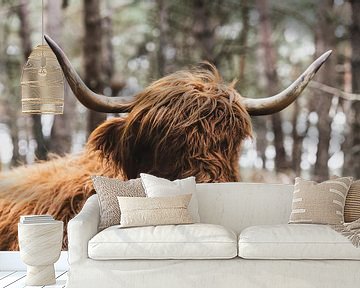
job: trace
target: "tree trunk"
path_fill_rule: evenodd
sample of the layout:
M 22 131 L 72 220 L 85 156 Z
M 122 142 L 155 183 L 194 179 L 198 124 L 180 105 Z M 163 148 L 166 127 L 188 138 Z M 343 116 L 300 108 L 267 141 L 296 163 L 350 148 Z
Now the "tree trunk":
M 64 114 L 60 115 L 55 115 L 53 124 L 51 132 L 51 137 L 49 145 L 49 151 L 59 155 L 63 155 L 71 151 L 72 141 L 72 135 L 75 110 L 76 105 L 75 98 L 71 93 L 66 93 L 71 91 L 68 86 L 67 81 L 65 81 L 64 110 Z M 62 13 L 62 5 L 61 1 L 47 1 L 46 11 L 47 13 L 47 32 L 57 43 L 61 42 Z
M 261 44 L 263 55 L 263 60 L 265 72 L 267 87 L 266 91 L 270 94 L 275 94 L 278 89 L 278 76 L 276 70 L 276 52 L 271 42 L 271 38 L 272 30 L 271 26 L 269 9 L 267 0 L 257 0 L 257 8 L 259 12 L 260 18 L 260 28 Z M 284 139 L 282 128 L 282 122 L 281 117 L 279 113 L 271 114 L 271 119 L 274 136 L 274 144 L 276 152 L 275 161 L 275 168 L 277 172 L 283 171 L 288 168 L 288 163 L 286 160 L 286 155 L 284 147 Z
M 267 145 L 268 147 L 268 142 L 266 138 L 267 128 L 267 122 L 268 118 L 266 117 L 258 117 L 252 121 L 253 125 L 253 128 L 256 134 L 255 133 L 256 141 L 256 148 L 258 156 L 262 161 L 262 165 L 261 169 L 265 169 L 266 167 L 266 157 L 265 152 Z
M 10 121 L 9 125 L 8 125 L 11 132 L 11 138 L 13 145 L 13 153 L 11 161 L 11 167 L 16 167 L 16 166 L 25 164 L 25 157 L 22 157 L 19 152 L 19 139 L 18 135 L 19 131 L 18 130 L 17 123 L 13 121 Z
M 207 1 L 203 0 L 193 0 L 194 17 L 194 21 L 193 30 L 195 38 L 198 42 L 199 46 L 202 50 L 202 60 L 206 60 L 216 65 L 216 61 L 214 53 L 215 43 L 215 33 L 214 35 L 215 30 L 210 20 L 211 18 L 209 6 L 210 5 Z
M 167 8 L 166 1 L 162 0 L 157 0 L 156 2 L 157 4 L 158 18 L 159 38 L 158 36 L 159 46 L 157 50 L 157 58 L 158 76 L 162 78 L 165 74 L 166 60 L 165 55 L 165 51 L 167 43 L 167 35 L 168 25 L 167 20 L 168 22 Z
M 84 76 L 85 83 L 92 91 L 99 93 L 104 94 L 104 87 L 105 89 L 104 80 L 105 76 L 103 72 L 102 57 L 102 36 L 103 31 L 102 26 L 102 20 L 100 10 L 100 0 L 84 0 L 84 17 L 85 31 L 83 51 L 84 55 L 84 64 L 85 78 Z M 88 135 L 101 123 L 106 119 L 106 114 L 97 112 L 90 110 L 88 116 L 87 126 Z
M 292 157 L 292 169 L 295 173 L 295 175 L 300 176 L 301 170 L 301 168 L 300 163 L 301 165 L 302 146 L 304 135 L 304 134 L 300 135 L 298 129 L 297 131 L 298 117 L 300 110 L 299 104 L 296 100 L 294 104 L 295 107 L 292 119 L 292 124 L 293 128 L 292 135 L 293 140 Z
M 23 55 L 25 60 L 26 61 L 32 50 L 31 36 L 31 32 L 29 16 L 28 5 L 29 0 L 20 0 L 20 4 L 18 7 L 17 11 L 20 22 L 20 36 L 22 44 Z M 37 159 L 41 160 L 45 160 L 47 157 L 47 153 L 46 142 L 42 130 L 41 115 L 36 114 L 31 115 L 33 121 L 32 126 L 33 131 L 33 135 L 37 143 L 37 148 L 35 153 Z
M 318 115 L 318 123 L 319 139 L 314 172 L 315 180 L 322 181 L 329 178 L 328 162 L 329 158 L 329 148 L 331 132 L 331 122 L 332 120 L 329 115 L 329 111 L 331 107 L 332 98 L 327 95 L 323 95 L 324 92 L 316 91 L 313 97 L 313 106 Z M 332 18 L 333 4 L 333 0 L 325 0 L 327 1 L 316 2 L 317 8 L 316 6 L 317 23 L 315 28 L 316 44 L 316 52 L 317 58 L 325 51 L 336 46 L 335 31 L 334 22 Z M 336 55 L 332 55 L 326 62 L 317 74 L 317 81 L 332 86 L 334 86 L 336 82 L 335 65 L 336 67 Z
M 29 15 L 28 6 L 29 0 L 20 0 L 19 6 L 17 11 L 20 22 L 20 30 L 19 30 L 22 47 L 23 54 L 25 61 L 26 61 L 32 50 L 31 35 L 31 31 L 30 22 L 28 17 Z
M 239 39 L 239 43 L 241 51 L 239 63 L 239 77 L 238 77 L 240 85 L 244 85 L 245 77 L 245 67 L 247 50 L 248 34 L 250 28 L 249 21 L 249 7 L 248 0 L 243 0 L 241 6 L 242 4 L 241 9 L 242 23 L 243 25 L 241 33 Z
M 0 81 L 5 81 L 2 83 L 7 83 L 7 89 L 4 89 L 3 93 L 8 96 L 0 102 L 0 105 L 5 104 L 0 109 L 1 119 L 0 121 L 6 123 L 9 129 L 9 132 L 13 146 L 10 167 L 14 167 L 26 163 L 26 158 L 19 153 L 19 121 L 14 121 L 14 119 L 18 119 L 20 113 L 19 109 L 21 102 L 19 97 L 11 97 L 11 96 L 20 94 L 20 88 L 18 84 L 19 78 L 19 72 L 21 69 L 21 63 L 11 55 L 6 55 L 6 57 L 0 57 L 0 66 L 4 68 L 3 78 L 2 76 Z M 10 25 L 10 21 L 4 22 L 2 42 L 0 44 L 1 51 L 4 51 L 9 44 L 11 31 Z M 4 13 L 4 17 L 9 18 L 13 13 L 18 11 L 9 10 L 7 13 Z
M 352 24 L 350 29 L 352 52 L 351 62 L 352 74 L 352 92 L 359 94 L 360 92 L 360 17 L 359 13 L 360 9 L 360 1 L 356 0 L 351 0 L 352 14 Z M 355 101 L 352 105 L 353 113 L 354 117 L 352 125 L 352 137 L 351 162 L 350 166 L 352 170 L 352 174 L 356 179 L 360 179 L 360 101 Z
M 112 29 L 112 10 L 110 0 L 106 0 L 105 3 L 105 15 L 103 18 L 102 26 L 103 34 L 102 32 L 103 37 L 102 58 L 102 68 L 104 75 L 104 87 L 105 85 L 109 86 L 114 74 L 114 59 L 112 41 L 113 32 Z M 117 94 L 120 90 L 114 91 L 110 91 L 110 89 L 108 93 L 104 93 L 108 96 L 113 96 Z
M 339 98 L 339 104 L 341 105 L 346 116 L 346 125 L 344 131 L 344 136 L 346 140 L 342 143 L 341 148 L 344 154 L 344 163 L 343 168 L 342 175 L 353 175 L 353 166 L 352 162 L 353 158 L 352 151 L 354 136 L 352 132 L 352 123 L 354 122 L 354 118 L 352 106 L 353 102 L 345 99 Z M 347 42 L 349 43 L 344 43 L 345 47 L 343 70 L 344 70 L 343 83 L 344 83 L 343 88 L 345 93 L 352 93 L 352 81 L 351 56 L 352 58 L 351 51 L 351 41 Z

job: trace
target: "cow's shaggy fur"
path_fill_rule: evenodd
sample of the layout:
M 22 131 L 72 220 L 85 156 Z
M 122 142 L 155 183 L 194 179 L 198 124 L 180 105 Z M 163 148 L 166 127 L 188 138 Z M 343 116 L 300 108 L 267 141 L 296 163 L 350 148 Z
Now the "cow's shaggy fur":
M 170 179 L 186 177 L 191 175 L 196 176 L 197 182 L 216 182 L 237 181 L 239 177 L 238 170 L 239 153 L 241 142 L 252 134 L 250 118 L 247 112 L 240 102 L 240 96 L 232 85 L 225 84 L 214 67 L 207 63 L 206 67 L 176 72 L 153 83 L 135 97 L 131 112 L 124 118 L 115 118 L 108 120 L 98 127 L 90 136 L 84 154 L 55 159 L 27 167 L 20 167 L 0 176 L 0 250 L 17 250 L 17 224 L 20 214 L 39 214 L 48 213 L 67 223 L 82 207 L 86 199 L 94 192 L 89 176 L 97 174 L 124 179 L 138 178 L 139 173 L 144 172 Z M 66 247 L 66 236 L 63 246 Z

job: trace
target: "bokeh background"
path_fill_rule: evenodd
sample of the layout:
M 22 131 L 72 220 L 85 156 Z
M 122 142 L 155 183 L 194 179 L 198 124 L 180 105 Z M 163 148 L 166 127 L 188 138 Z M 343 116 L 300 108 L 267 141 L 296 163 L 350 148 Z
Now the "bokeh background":
M 89 87 L 98 92 L 111 96 L 127 95 L 139 92 L 150 82 L 179 69 L 188 67 L 204 60 L 214 63 L 227 81 L 238 80 L 236 87 L 244 97 L 265 97 L 278 92 L 288 85 L 318 56 L 329 49 L 333 49 L 333 54 L 298 100 L 283 112 L 270 116 L 253 118 L 254 138 L 245 141 L 239 161 L 243 181 L 292 183 L 295 176 L 301 176 L 308 179 L 323 180 L 334 174 L 360 176 L 360 1 L 330 0 L 277 0 L 149 0 L 145 1 L 127 0 L 44 0 L 45 32 L 58 42 Z M 0 157 L 1 171 L 47 159 L 54 154 L 62 155 L 81 151 L 90 132 L 107 118 L 118 115 L 90 112 L 77 101 L 67 86 L 65 92 L 65 111 L 63 115 L 21 115 L 20 79 L 22 67 L 32 48 L 41 43 L 41 0 L 20 0 L 16 1 L 0 0 Z

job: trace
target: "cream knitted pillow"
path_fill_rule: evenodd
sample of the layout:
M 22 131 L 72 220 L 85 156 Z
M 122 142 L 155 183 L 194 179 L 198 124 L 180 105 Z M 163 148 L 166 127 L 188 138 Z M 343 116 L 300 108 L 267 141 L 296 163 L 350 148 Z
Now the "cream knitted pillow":
M 167 179 L 158 177 L 148 174 L 140 173 L 141 180 L 147 197 L 156 197 L 171 196 L 187 194 L 192 194 L 188 209 L 192 218 L 195 223 L 200 223 L 200 218 L 198 210 L 198 202 L 196 192 L 196 184 L 195 177 L 189 177 L 182 179 L 171 181 Z
M 360 219 L 360 180 L 355 180 L 351 185 L 348 192 L 345 203 L 344 212 L 344 219 L 345 223 L 349 223 L 357 220 Z M 330 177 L 331 180 L 336 179 L 341 177 L 334 175 Z
M 344 213 L 345 222 L 352 222 L 357 220 L 360 219 L 360 180 L 358 180 L 353 182 L 349 190 L 346 200 L 345 204 Z
M 104 229 L 111 226 L 120 224 L 120 211 L 117 196 L 144 197 L 146 196 L 140 178 L 127 181 L 123 181 L 118 179 L 112 178 L 114 179 L 101 176 L 92 176 L 92 181 L 98 197 L 100 209 L 100 218 L 99 229 Z
M 180 195 L 167 197 L 155 197 L 151 198 L 145 197 L 117 197 L 121 213 L 121 227 L 149 226 L 156 225 L 185 224 L 194 223 L 189 213 L 187 208 L 191 198 L 191 194 Z
M 294 191 L 292 205 L 292 210 L 289 223 L 306 223 L 329 224 L 340 224 L 344 222 L 344 209 L 345 201 L 349 188 L 352 183 L 352 177 L 344 177 L 326 181 L 319 183 L 312 181 L 308 181 L 297 177 L 295 180 Z

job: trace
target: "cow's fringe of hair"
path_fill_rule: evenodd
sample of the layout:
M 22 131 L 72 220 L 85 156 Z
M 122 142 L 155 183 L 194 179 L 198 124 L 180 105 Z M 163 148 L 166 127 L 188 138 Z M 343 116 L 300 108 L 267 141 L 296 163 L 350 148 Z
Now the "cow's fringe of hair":
M 234 88 L 234 82 L 228 85 L 223 81 L 215 67 L 206 63 L 202 67 L 176 72 L 152 83 L 142 92 L 136 96 L 131 113 L 124 119 L 116 118 L 108 121 L 94 131 L 89 140 L 88 145 L 89 150 L 101 152 L 101 157 L 106 160 L 110 166 L 124 172 L 124 176 L 128 178 L 136 178 L 142 171 L 171 179 L 195 175 L 198 182 L 214 182 L 237 181 L 239 177 L 238 168 L 239 153 L 241 142 L 252 134 L 251 122 L 248 113 L 240 101 L 240 96 Z

